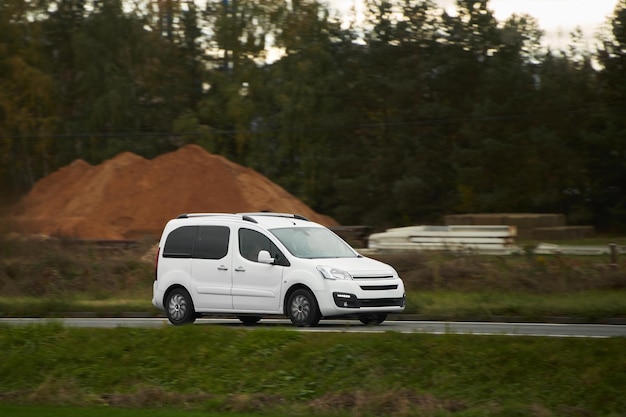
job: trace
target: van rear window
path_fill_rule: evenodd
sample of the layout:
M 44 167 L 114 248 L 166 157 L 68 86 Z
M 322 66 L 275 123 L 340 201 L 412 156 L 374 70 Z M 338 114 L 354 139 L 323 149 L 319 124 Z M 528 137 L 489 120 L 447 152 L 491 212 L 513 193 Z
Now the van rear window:
M 167 237 L 163 253 L 163 257 L 168 258 L 187 258 L 210 259 L 220 259 L 227 255 L 230 235 L 230 229 L 225 226 L 184 226 L 172 231 Z
M 163 257 L 178 258 L 190 258 L 192 254 L 193 246 L 198 226 L 184 226 L 170 232 L 166 241 L 163 252 Z
M 220 259 L 227 255 L 230 233 L 230 229 L 225 226 L 200 226 L 196 235 L 196 239 L 193 251 L 193 258 L 206 259 Z

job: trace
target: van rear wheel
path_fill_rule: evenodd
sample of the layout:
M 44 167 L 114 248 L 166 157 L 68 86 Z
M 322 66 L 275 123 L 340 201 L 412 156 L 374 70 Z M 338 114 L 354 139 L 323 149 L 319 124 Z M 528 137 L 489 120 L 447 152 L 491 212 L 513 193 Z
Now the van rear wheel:
M 177 325 L 190 324 L 194 322 L 196 318 L 196 315 L 192 299 L 188 292 L 182 288 L 174 288 L 168 295 L 166 301 L 166 313 L 169 320 L 173 325 Z
M 316 326 L 319 322 L 321 318 L 321 314 L 314 295 L 308 289 L 298 289 L 291 294 L 288 300 L 287 309 L 287 314 L 293 324 L 299 327 L 307 327 Z

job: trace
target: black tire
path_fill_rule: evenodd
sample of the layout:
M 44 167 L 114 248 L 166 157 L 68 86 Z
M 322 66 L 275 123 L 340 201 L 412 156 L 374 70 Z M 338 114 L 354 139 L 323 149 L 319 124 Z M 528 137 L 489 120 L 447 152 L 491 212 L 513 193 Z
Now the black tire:
M 253 325 L 260 321 L 261 320 L 261 316 L 237 316 L 237 317 L 244 325 L 249 326 Z
M 359 321 L 365 325 L 371 324 L 378 325 L 382 323 L 386 320 L 387 316 L 387 313 L 380 313 L 378 314 L 368 314 L 359 316 Z
M 195 311 L 192 298 L 186 290 L 182 288 L 175 288 L 168 294 L 165 305 L 168 319 L 173 325 L 181 325 L 193 323 L 197 318 Z
M 310 327 L 315 326 L 319 323 L 321 316 L 317 302 L 314 295 L 309 290 L 301 288 L 294 291 L 289 297 L 286 308 L 288 317 L 295 326 L 302 327 Z

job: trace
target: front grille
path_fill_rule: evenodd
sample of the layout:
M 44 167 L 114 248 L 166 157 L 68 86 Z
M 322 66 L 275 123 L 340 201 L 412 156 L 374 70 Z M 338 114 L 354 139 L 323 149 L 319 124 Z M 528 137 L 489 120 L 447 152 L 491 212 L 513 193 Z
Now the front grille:
M 398 288 L 398 287 L 397 283 L 396 285 L 364 285 L 360 286 L 361 289 L 366 291 L 387 290 L 394 290 Z
M 388 275 L 368 276 L 363 276 L 353 275 L 353 279 L 356 280 L 362 280 L 381 279 L 394 279 L 394 276 L 392 275 Z

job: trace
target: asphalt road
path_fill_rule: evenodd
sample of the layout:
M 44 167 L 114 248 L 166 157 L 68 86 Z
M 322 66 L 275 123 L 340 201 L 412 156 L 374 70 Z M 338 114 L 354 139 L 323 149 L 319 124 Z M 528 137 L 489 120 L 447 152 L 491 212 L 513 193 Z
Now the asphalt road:
M 315 328 L 294 328 L 287 319 L 264 319 L 254 326 L 245 326 L 236 319 L 226 319 L 204 318 L 197 320 L 194 326 L 220 326 L 250 329 L 260 329 L 277 328 L 291 330 L 314 332 L 388 332 L 442 334 L 463 334 L 486 335 L 561 337 L 601 338 L 616 337 L 626 337 L 626 325 L 586 324 L 509 323 L 477 322 L 401 321 L 386 321 L 380 325 L 366 326 L 355 320 L 324 320 Z M 0 323 L 5 323 L 13 325 L 25 325 L 37 323 L 59 322 L 69 327 L 109 328 L 122 327 L 133 327 L 158 328 L 171 325 L 165 318 L 57 318 L 53 319 L 43 318 L 0 318 Z

